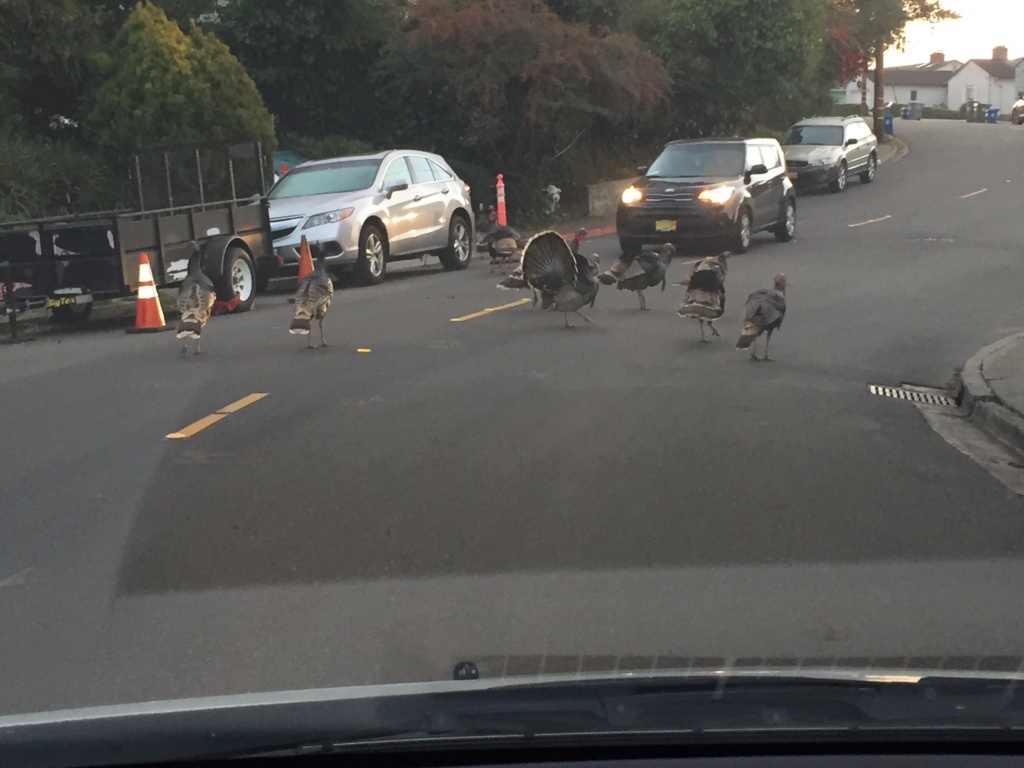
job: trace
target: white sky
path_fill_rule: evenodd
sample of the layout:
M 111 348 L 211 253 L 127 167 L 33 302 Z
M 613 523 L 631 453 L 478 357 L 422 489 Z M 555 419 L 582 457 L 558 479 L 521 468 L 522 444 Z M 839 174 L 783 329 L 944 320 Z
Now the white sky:
M 1004 45 L 1008 47 L 1010 58 L 1024 57 L 1024 0 L 943 0 L 943 6 L 960 14 L 961 18 L 936 24 L 913 22 L 907 26 L 907 42 L 905 51 L 889 50 L 886 54 L 886 65 L 910 64 L 927 62 L 932 51 L 943 51 L 948 59 L 966 60 L 972 58 L 990 58 L 993 46 Z

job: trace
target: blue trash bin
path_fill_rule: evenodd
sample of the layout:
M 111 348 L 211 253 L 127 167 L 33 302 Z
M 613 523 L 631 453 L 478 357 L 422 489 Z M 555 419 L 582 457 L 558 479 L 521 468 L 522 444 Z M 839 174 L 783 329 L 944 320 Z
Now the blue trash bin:
M 894 132 L 894 118 L 892 112 L 886 109 L 883 119 L 884 130 L 886 134 L 892 135 Z
M 987 123 L 992 124 L 997 123 L 997 119 L 999 111 L 1000 111 L 998 107 L 990 107 L 987 112 Z

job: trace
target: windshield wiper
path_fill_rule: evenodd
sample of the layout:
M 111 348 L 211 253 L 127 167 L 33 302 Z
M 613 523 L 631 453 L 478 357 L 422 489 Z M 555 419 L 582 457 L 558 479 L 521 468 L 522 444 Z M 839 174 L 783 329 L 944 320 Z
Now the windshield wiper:
M 428 744 L 436 747 L 482 741 L 489 743 L 609 739 L 674 740 L 727 740 L 753 734 L 763 741 L 799 739 L 803 735 L 830 733 L 845 736 L 883 732 L 913 739 L 935 731 L 988 732 L 1024 727 L 1024 697 L 1017 693 L 1015 682 L 935 678 L 912 682 L 890 682 L 804 678 L 702 676 L 693 678 L 647 679 L 523 685 L 427 697 L 426 704 L 410 700 L 397 703 L 395 715 L 424 705 L 421 714 L 390 719 L 391 701 L 380 701 L 380 716 L 386 721 L 380 728 L 346 733 L 299 743 L 259 747 L 246 752 L 246 756 L 288 753 L 358 751 Z

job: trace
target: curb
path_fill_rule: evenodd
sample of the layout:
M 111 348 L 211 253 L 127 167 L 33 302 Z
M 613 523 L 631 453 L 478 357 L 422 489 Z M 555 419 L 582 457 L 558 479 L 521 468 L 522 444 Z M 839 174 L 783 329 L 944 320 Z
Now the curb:
M 1024 418 L 1004 403 L 985 378 L 984 369 L 985 361 L 1008 346 L 1024 343 L 1024 333 L 1018 333 L 1004 338 L 982 349 L 968 360 L 960 376 L 961 382 L 960 410 L 975 426 L 1013 451 L 1024 455 Z
M 898 161 L 907 155 L 909 151 L 909 144 L 904 139 L 893 136 L 890 141 L 895 147 L 893 154 L 884 160 L 879 161 L 879 165 L 883 165 L 889 162 Z

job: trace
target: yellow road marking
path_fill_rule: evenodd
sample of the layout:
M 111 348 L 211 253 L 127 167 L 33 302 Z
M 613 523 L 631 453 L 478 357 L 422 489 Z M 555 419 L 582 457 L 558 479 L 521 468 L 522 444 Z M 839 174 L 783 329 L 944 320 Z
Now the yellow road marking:
M 357 353 L 370 353 L 372 350 L 369 348 L 357 348 Z
M 885 215 L 885 216 L 847 225 L 849 229 L 863 226 L 884 221 L 892 218 L 892 215 Z
M 205 416 L 180 430 L 166 435 L 166 439 L 184 439 L 190 437 L 225 418 L 230 414 L 234 413 L 266 397 L 268 393 L 253 393 L 228 405 L 209 415 Z
M 190 437 L 202 430 L 223 419 L 226 418 L 226 414 L 219 414 L 215 413 L 204 417 L 176 432 L 167 435 L 167 439 L 182 439 Z
M 979 195 L 988 191 L 987 187 L 961 196 L 961 199 L 965 199 L 973 197 Z
M 266 397 L 268 393 L 253 393 L 218 410 L 216 413 L 221 414 L 228 414 L 233 413 Z
M 528 303 L 532 300 L 528 298 L 524 298 L 514 302 L 494 307 L 486 308 L 480 311 L 464 316 L 451 319 L 451 322 L 462 322 L 484 316 L 491 313 L 519 306 L 526 303 Z

